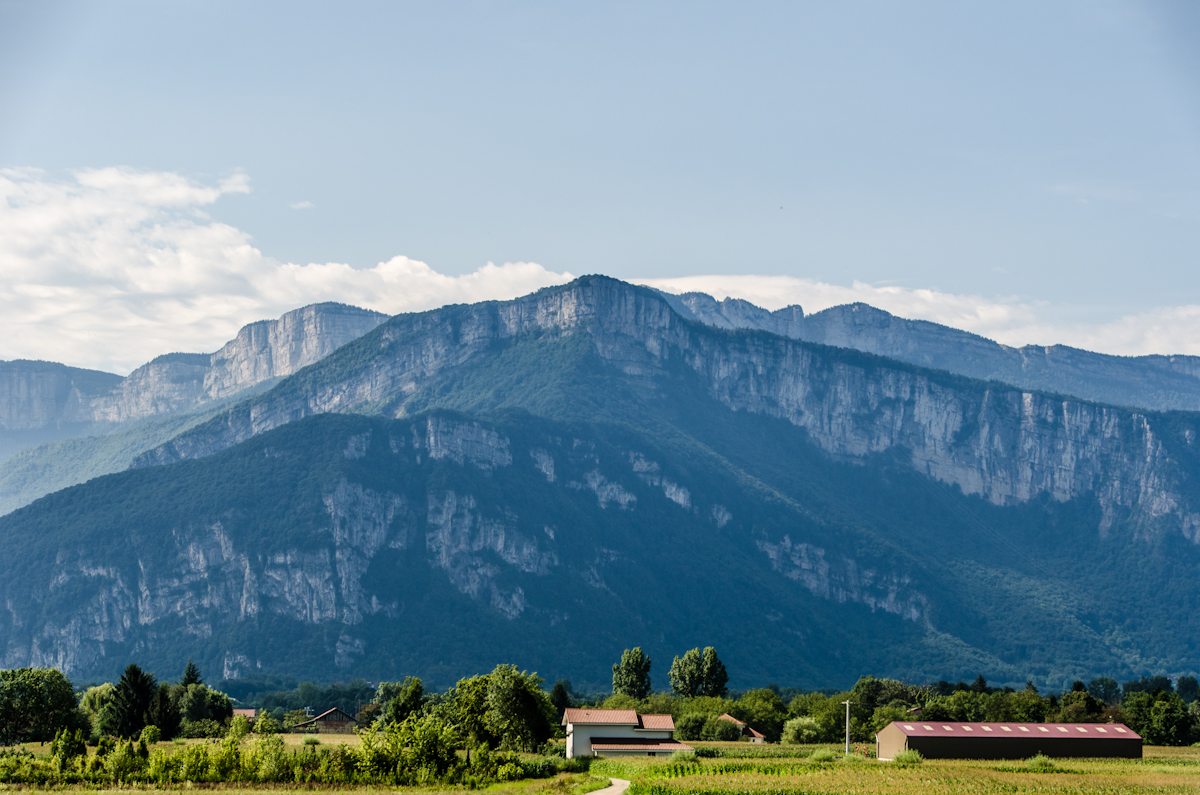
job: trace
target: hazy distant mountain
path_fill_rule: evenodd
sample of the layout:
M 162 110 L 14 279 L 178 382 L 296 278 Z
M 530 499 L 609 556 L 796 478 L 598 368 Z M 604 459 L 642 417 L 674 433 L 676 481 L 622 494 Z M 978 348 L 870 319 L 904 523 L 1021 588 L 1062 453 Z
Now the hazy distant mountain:
M 1125 357 L 1100 354 L 1062 345 L 1009 347 L 977 335 L 926 321 L 906 320 L 862 303 L 834 307 L 806 316 L 800 307 L 792 306 L 772 312 L 734 298 L 719 301 L 703 293 L 663 295 L 681 315 L 718 327 L 758 329 L 798 339 L 863 351 L 926 367 L 940 369 L 974 378 L 1117 405 L 1159 410 L 1200 411 L 1200 357 L 1177 355 Z
M 760 331 L 720 329 L 688 319 L 662 294 L 599 276 L 524 297 L 398 316 L 268 390 L 220 412 L 142 458 L 142 468 L 62 491 L 0 519 L 0 532 L 16 553 L 0 559 L 0 664 L 54 663 L 85 675 L 111 673 L 132 656 L 169 671 L 189 655 L 234 675 L 271 671 L 326 678 L 421 673 L 440 683 L 502 659 L 598 685 L 623 646 L 641 643 L 660 663 L 692 644 L 717 643 L 736 682 L 838 685 L 866 672 L 916 677 L 987 675 L 993 681 L 1062 683 L 1085 675 L 1196 671 L 1200 518 L 1199 415 L 1137 411 L 1015 388 Z
M 386 316 L 371 311 L 328 302 L 301 308 L 274 320 L 256 322 L 241 329 L 234 339 L 212 354 L 164 354 L 135 370 L 127 377 L 45 362 L 0 362 L 0 515 L 50 492 L 128 467 L 137 455 L 165 441 L 209 415 L 224 402 L 298 371 L 377 326 Z

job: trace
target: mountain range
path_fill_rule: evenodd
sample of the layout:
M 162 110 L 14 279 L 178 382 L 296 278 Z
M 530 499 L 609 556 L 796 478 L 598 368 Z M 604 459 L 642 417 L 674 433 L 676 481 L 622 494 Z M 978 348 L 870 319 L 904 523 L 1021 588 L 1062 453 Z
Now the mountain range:
M 305 308 L 278 334 L 256 325 L 262 345 L 228 344 L 243 353 L 154 360 L 180 377 L 123 378 L 39 363 L 0 364 L 0 417 L 11 448 L 41 432 L 77 435 L 0 460 L 0 489 L 63 460 L 52 487 L 111 473 L 52 493 L 0 518 L 0 532 L 13 550 L 0 564 L 0 664 L 53 664 L 80 676 L 109 676 L 131 658 L 168 671 L 188 656 L 232 678 L 277 672 L 322 679 L 419 674 L 438 684 L 502 660 L 598 686 L 624 646 L 643 645 L 663 679 L 667 660 L 693 645 L 715 644 L 738 685 L 843 686 L 864 672 L 923 680 L 984 674 L 992 681 L 1061 685 L 1081 676 L 1197 672 L 1196 621 L 1200 494 L 1198 362 L 1193 357 L 1111 357 L 1063 347 L 1011 349 L 966 333 L 853 304 L 806 316 L 798 306 L 775 312 L 696 294 L 672 296 L 603 277 L 586 277 L 512 301 L 461 305 L 389 318 L 329 304 Z

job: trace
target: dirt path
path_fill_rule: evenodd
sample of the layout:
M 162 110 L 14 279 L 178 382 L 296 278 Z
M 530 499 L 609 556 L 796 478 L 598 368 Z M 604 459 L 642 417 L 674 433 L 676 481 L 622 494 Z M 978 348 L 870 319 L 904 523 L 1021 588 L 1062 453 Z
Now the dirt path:
M 606 788 L 594 791 L 588 795 L 623 795 L 630 786 L 630 781 L 622 779 L 612 778 L 610 781 L 610 786 Z

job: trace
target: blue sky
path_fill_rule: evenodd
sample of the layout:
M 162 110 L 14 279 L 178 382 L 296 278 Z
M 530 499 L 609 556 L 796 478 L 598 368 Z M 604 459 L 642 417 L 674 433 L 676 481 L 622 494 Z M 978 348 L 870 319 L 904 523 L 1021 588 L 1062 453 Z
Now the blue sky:
M 75 175 L 94 168 L 183 180 L 198 192 L 182 203 L 151 203 L 155 220 L 227 231 L 261 255 L 217 289 L 194 275 L 173 283 L 108 274 L 127 299 L 119 312 L 131 330 L 165 323 L 172 313 L 151 307 L 165 296 L 217 322 L 184 321 L 152 342 L 205 349 L 257 313 L 289 308 L 230 286 L 273 264 L 342 263 L 366 272 L 400 255 L 427 264 L 434 277 L 475 278 L 485 263 L 538 263 L 548 282 L 589 271 L 770 299 L 783 295 L 808 307 L 859 295 L 900 313 L 960 324 L 1012 343 L 1063 341 L 1126 353 L 1187 349 L 1200 334 L 1171 334 L 1162 317 L 1200 325 L 1200 280 L 1193 277 L 1200 230 L 1200 4 L 1181 2 L 510 3 L 26 2 L 0 1 L 0 166 L 20 170 L 5 207 L 10 226 L 29 224 L 14 207 L 79 193 Z M 0 268 L 26 288 L 0 300 L 11 312 L 35 295 L 64 295 L 120 262 L 69 263 L 70 251 L 121 247 L 85 237 L 104 225 L 94 220 L 55 233 L 77 241 L 49 265 L 33 244 L 0 252 Z M 129 367 L 80 347 L 109 304 L 92 302 L 72 310 L 80 329 L 49 348 L 36 341 L 56 317 L 49 309 L 23 318 L 0 358 L 37 355 Z M 171 263 L 137 252 L 163 269 L 204 269 L 181 232 Z M 512 283 L 444 293 L 451 298 L 511 292 L 539 281 L 519 269 Z M 87 206 L 95 210 L 115 181 L 92 179 Z M 289 299 L 321 300 L 316 292 L 282 290 Z M 393 312 L 420 304 L 398 299 L 379 306 Z M 1002 323 L 982 321 L 998 308 L 1009 313 Z

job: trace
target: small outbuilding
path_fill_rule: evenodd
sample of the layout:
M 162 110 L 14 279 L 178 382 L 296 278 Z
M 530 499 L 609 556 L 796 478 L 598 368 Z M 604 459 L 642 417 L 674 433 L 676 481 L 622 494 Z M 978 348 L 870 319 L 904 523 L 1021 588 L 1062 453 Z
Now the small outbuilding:
M 764 743 L 766 739 L 764 734 L 743 721 L 742 721 L 727 713 L 722 713 L 717 719 L 732 723 L 737 726 L 741 733 L 742 738 L 751 743 L 758 744 Z
M 917 751 L 927 758 L 994 759 L 1022 759 L 1041 754 L 1054 757 L 1099 757 L 1142 758 L 1142 737 L 1124 724 L 1004 723 L 943 722 L 915 720 L 893 722 L 878 732 L 876 740 L 877 758 L 889 761 L 905 750 Z
M 334 707 L 308 720 L 293 726 L 294 731 L 310 731 L 338 733 L 352 731 L 356 723 L 355 718 L 338 707 Z
M 674 724 L 670 714 L 650 714 L 640 715 L 633 710 L 568 708 L 564 712 L 562 723 L 566 730 L 566 758 L 593 756 L 663 756 L 692 749 L 673 738 Z

